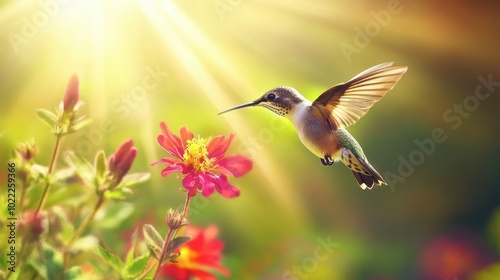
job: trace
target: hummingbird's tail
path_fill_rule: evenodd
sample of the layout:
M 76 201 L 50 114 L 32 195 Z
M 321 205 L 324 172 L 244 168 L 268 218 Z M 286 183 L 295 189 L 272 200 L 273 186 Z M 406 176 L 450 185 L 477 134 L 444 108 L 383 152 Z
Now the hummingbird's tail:
M 367 189 L 365 188 L 371 189 L 374 185 L 378 185 L 379 186 L 383 184 L 387 185 L 387 184 L 377 171 L 373 169 L 374 173 L 370 174 L 371 175 L 366 175 L 362 173 L 354 171 L 352 171 L 355 178 L 362 189 Z
M 359 185 L 363 189 L 371 189 L 375 185 L 379 186 L 383 184 L 388 185 L 382 177 L 367 160 L 357 156 L 350 150 L 346 148 L 343 148 L 341 160 L 349 169 L 351 169 Z

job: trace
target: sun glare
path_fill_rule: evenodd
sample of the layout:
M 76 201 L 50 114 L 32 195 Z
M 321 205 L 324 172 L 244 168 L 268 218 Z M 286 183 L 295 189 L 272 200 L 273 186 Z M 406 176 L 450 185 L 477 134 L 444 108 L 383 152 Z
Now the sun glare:
M 199 25 L 204 19 L 194 20 L 175 1 L 102 1 L 98 0 L 78 1 L 49 0 L 44 1 L 12 1 L 2 12 L 3 21 L 16 22 L 15 18 L 21 18 L 20 24 L 9 29 L 8 36 L 11 47 L 17 57 L 23 59 L 25 67 L 36 64 L 30 83 L 26 84 L 18 100 L 19 104 L 35 98 L 40 102 L 57 99 L 66 77 L 76 73 L 81 79 L 91 112 L 99 121 L 112 113 L 119 117 L 128 113 L 148 124 L 154 119 L 152 95 L 148 91 L 162 82 L 170 69 L 158 69 L 164 60 L 176 65 L 175 71 L 185 76 L 194 83 L 198 93 L 211 102 L 214 114 L 243 100 L 252 99 L 260 93 L 252 83 L 245 78 L 242 63 L 237 64 L 226 55 L 230 50 L 207 33 L 207 28 Z M 269 154 L 261 153 L 254 160 L 269 188 L 287 210 L 297 216 L 304 216 L 298 197 L 286 187 L 293 185 L 288 180 L 285 172 Z M 255 134 L 240 113 L 229 116 L 221 116 L 220 121 L 226 121 L 227 125 L 241 137 Z M 215 0 L 207 8 L 215 19 L 216 24 L 236 8 Z M 143 130 L 150 131 L 157 125 L 144 125 Z M 138 86 L 130 88 L 130 81 L 137 81 Z M 43 95 L 31 95 L 43 88 Z M 191 91 L 184 94 L 198 98 Z M 147 154 L 155 153 L 151 149 Z M 155 76 L 154 71 L 161 73 Z
M 242 89 L 238 92 L 250 92 L 251 88 L 245 80 L 237 77 L 242 76 L 236 67 L 229 62 L 227 58 L 196 25 L 192 23 L 174 3 L 170 1 L 159 2 L 144 2 L 141 8 L 158 32 L 165 47 L 165 51 L 177 58 L 178 62 L 192 78 L 209 98 L 215 108 L 219 111 L 230 106 L 223 89 L 212 76 L 210 72 L 201 61 L 208 60 L 210 65 L 215 68 L 229 81 L 237 88 Z M 265 154 L 260 154 L 256 160 L 260 163 L 258 165 L 267 181 L 280 180 L 283 184 L 270 184 L 274 193 L 289 211 L 299 216 L 304 214 L 299 206 L 299 200 L 285 187 L 290 185 L 283 171 L 277 170 L 271 157 Z M 233 129 L 242 135 L 251 135 L 250 131 L 242 118 L 237 115 L 233 115 L 228 123 Z

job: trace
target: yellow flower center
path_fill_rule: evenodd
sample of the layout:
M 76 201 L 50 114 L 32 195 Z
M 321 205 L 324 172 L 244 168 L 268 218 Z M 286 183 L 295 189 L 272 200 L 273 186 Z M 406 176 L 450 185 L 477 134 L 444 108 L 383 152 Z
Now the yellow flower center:
M 181 247 L 179 251 L 180 255 L 176 260 L 176 264 L 175 265 L 179 267 L 189 269 L 193 269 L 199 267 L 199 264 L 194 262 L 193 260 L 197 257 L 198 253 L 194 251 L 187 247 L 183 246 L 184 247 Z
M 187 140 L 187 146 L 183 156 L 186 165 L 192 166 L 193 169 L 197 172 L 205 172 L 209 170 L 212 166 L 214 159 L 208 158 L 207 141 L 206 139 L 200 137 Z

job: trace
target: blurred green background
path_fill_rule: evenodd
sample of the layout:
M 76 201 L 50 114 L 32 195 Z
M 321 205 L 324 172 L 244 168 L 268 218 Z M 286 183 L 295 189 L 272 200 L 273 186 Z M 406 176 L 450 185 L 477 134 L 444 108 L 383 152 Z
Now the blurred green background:
M 254 160 L 254 170 L 244 177 L 230 180 L 241 189 L 241 197 L 229 201 L 219 196 L 194 201 L 190 215 L 191 223 L 200 226 L 216 224 L 225 243 L 224 263 L 232 272 L 230 279 L 485 279 L 498 279 L 493 264 L 498 263 L 500 250 L 499 122 L 500 62 L 499 3 L 495 1 L 456 2 L 414 1 L 306 1 L 302 0 L 118 1 L 14 1 L 0 3 L 0 147 L 0 162 L 7 162 L 15 144 L 34 138 L 39 146 L 38 163 L 48 165 L 55 139 L 35 116 L 36 108 L 52 109 L 61 101 L 69 77 L 76 72 L 80 80 L 80 94 L 86 104 L 84 110 L 94 121 L 84 132 L 65 138 L 62 149 L 73 149 L 90 159 L 102 147 L 109 154 L 126 139 L 133 138 L 139 152 L 132 171 L 152 172 L 151 181 L 139 187 L 128 201 L 135 206 L 133 214 L 117 229 L 102 230 L 109 246 L 117 252 L 123 250 L 125 234 L 146 221 L 165 231 L 164 218 L 168 208 L 182 205 L 184 197 L 178 177 L 160 177 L 161 167 L 151 167 L 150 163 L 166 155 L 156 142 L 159 121 L 164 121 L 176 132 L 184 125 L 203 137 L 234 132 L 238 136 L 228 154 L 240 153 Z M 390 185 L 362 192 L 349 170 L 340 164 L 325 168 L 300 142 L 291 124 L 262 108 L 251 108 L 218 116 L 221 110 L 256 98 L 272 87 L 285 84 L 294 87 L 311 100 L 333 85 L 345 81 L 367 68 L 386 61 L 408 66 L 409 70 L 395 88 L 349 131 L 357 138 L 371 162 Z M 435 129 L 442 130 L 445 140 L 440 143 L 430 140 Z M 477 90 L 482 80 L 495 81 Z M 416 142 L 427 142 L 427 154 Z M 0 177 L 5 181 L 6 166 L 0 170 Z M 330 248 L 324 248 L 325 242 L 336 243 Z

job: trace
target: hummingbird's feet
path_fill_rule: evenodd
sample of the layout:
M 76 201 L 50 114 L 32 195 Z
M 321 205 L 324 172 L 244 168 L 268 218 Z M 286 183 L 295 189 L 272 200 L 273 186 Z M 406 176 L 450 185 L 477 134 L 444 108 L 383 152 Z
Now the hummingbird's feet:
M 334 161 L 329 155 L 325 154 L 325 157 L 320 159 L 322 164 L 325 166 L 329 165 L 333 165 L 334 163 Z

